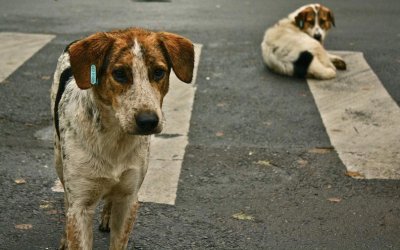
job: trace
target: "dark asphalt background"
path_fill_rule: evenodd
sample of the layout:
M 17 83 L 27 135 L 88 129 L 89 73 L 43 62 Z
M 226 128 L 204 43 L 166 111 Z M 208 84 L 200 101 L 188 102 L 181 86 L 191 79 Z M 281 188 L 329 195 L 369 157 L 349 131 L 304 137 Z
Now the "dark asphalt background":
M 158 30 L 166 30 L 184 35 L 203 46 L 197 80 L 197 90 L 193 109 L 189 141 L 185 157 L 175 206 L 146 203 L 142 205 L 129 248 L 134 249 L 400 249 L 400 182 L 395 180 L 355 180 L 345 175 L 345 168 L 331 146 L 312 96 L 305 81 L 276 75 L 270 72 L 263 66 L 260 53 L 260 45 L 265 29 L 307 1 L 240 0 L 204 0 L 200 1 L 178 0 L 160 3 L 124 1 L 81 1 L 19 0 L 10 1 L 0 0 L 0 31 L 55 34 L 56 38 L 36 54 L 0 85 L 0 249 L 53 249 L 57 247 L 63 230 L 62 194 L 50 191 L 56 177 L 52 157 L 52 143 L 35 139 L 35 132 L 50 125 L 49 90 L 57 59 L 66 44 L 92 32 L 135 26 Z M 377 1 L 373 0 L 322 1 L 334 11 L 337 26 L 327 38 L 326 47 L 335 50 L 363 51 L 366 59 L 396 102 L 400 104 L 400 89 L 398 85 L 400 74 L 400 2 L 396 0 Z M 95 249 L 107 249 L 108 235 L 95 231 Z M 253 220 L 238 220 L 232 216 L 240 212 L 253 217 Z M 24 230 L 15 229 L 16 224 L 32 224 L 32 229 Z M 13 181 L 23 177 L 27 183 L 19 186 Z

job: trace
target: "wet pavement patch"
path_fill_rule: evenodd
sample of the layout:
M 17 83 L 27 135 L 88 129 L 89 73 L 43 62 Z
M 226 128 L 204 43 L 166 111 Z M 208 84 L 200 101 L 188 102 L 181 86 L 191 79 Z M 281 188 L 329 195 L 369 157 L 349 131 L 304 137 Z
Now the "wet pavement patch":
M 46 141 L 50 141 L 50 143 L 53 139 L 53 127 L 51 126 L 49 126 L 35 132 L 34 137 L 39 140 Z

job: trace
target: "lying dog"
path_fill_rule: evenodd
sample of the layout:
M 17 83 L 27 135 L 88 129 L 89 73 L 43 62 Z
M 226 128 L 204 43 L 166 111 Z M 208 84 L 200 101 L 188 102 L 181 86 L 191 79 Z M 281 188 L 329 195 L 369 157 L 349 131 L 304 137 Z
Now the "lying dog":
M 194 53 L 193 44 L 188 39 L 174 34 L 163 32 L 156 33 L 140 29 L 131 29 L 95 34 L 69 45 L 59 59 L 51 91 L 51 103 L 53 114 L 55 133 L 55 162 L 56 170 L 65 190 L 66 228 L 60 249 L 91 249 L 93 238 L 92 227 L 95 208 L 101 199 L 105 199 L 100 229 L 106 231 L 111 230 L 110 249 L 125 249 L 134 223 L 138 207 L 138 192 L 147 170 L 150 134 L 162 132 L 164 119 L 161 107 L 169 86 L 169 75 L 172 68 L 181 81 L 188 83 L 192 80 L 194 61 Z
M 328 8 L 319 4 L 309 4 L 298 9 L 266 31 L 261 46 L 262 54 L 265 64 L 272 70 L 278 73 L 298 77 L 310 77 L 320 79 L 328 79 L 336 77 L 336 69 L 342 70 L 346 70 L 346 64 L 342 58 L 328 53 L 323 47 L 323 43 L 329 29 L 333 26 L 335 26 L 335 22 L 333 14 Z

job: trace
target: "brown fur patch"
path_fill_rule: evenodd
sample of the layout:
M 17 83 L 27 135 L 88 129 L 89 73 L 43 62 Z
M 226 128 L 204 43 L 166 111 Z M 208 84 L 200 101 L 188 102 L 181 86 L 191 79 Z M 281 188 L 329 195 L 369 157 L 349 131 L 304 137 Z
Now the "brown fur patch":
M 80 246 L 80 241 L 78 237 L 77 236 L 79 232 L 76 231 L 76 227 L 77 223 L 76 218 L 72 216 L 67 218 L 67 226 L 66 230 L 67 242 L 67 249 L 73 250 L 76 249 L 81 249 Z
M 331 10 L 324 6 L 321 6 L 320 10 L 318 12 L 318 19 L 320 27 L 325 30 L 328 30 L 333 26 L 331 25 L 335 26 L 335 22 L 333 14 Z
M 92 64 L 96 66 L 96 71 L 98 78 L 101 78 L 100 69 L 106 57 L 107 53 L 109 53 L 112 47 L 113 38 L 105 33 L 97 33 L 90 36 L 71 45 L 68 50 L 69 52 L 72 72 L 76 81 L 77 85 L 82 89 L 87 89 L 91 87 L 90 75 L 91 69 Z
M 173 69 L 176 74 L 178 78 L 184 82 L 189 83 L 192 81 L 194 64 L 194 53 L 193 44 L 187 39 L 177 35 L 171 33 L 163 32 L 160 35 L 160 39 L 167 51 L 171 61 Z
M 137 212 L 139 208 L 139 203 L 137 202 L 135 203 L 134 203 L 130 210 L 130 212 L 129 216 L 125 222 L 125 228 L 123 232 L 121 242 L 123 242 L 125 245 L 123 246 L 126 246 L 127 242 L 128 242 L 129 236 L 133 228 L 134 223 L 136 219 Z
M 313 8 L 312 7 L 308 7 L 301 11 L 295 18 L 295 22 L 298 27 L 302 30 L 306 30 L 313 27 L 315 24 L 315 13 Z
M 114 107 L 118 107 L 117 97 L 125 91 L 130 88 L 133 83 L 132 74 L 132 64 L 133 56 L 130 50 L 125 49 L 127 45 L 123 46 L 119 43 L 114 43 L 114 51 L 115 51 L 111 57 L 110 62 L 105 72 L 102 83 L 94 87 L 94 92 L 99 98 L 102 102 L 108 105 L 112 105 Z M 128 80 L 126 84 L 122 84 L 118 82 L 113 78 L 112 73 L 115 68 L 124 68 L 127 76 Z M 121 50 L 123 54 L 120 54 Z M 118 58 L 114 58 L 118 55 Z

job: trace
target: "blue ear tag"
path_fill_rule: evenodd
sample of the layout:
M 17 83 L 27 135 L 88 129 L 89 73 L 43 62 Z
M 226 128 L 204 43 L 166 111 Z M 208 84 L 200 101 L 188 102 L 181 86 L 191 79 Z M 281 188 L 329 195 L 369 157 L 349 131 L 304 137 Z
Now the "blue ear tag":
M 300 28 L 302 29 L 304 24 L 302 19 L 301 21 L 300 19 L 299 24 Z
M 91 84 L 94 85 L 98 85 L 96 73 L 96 67 L 93 63 L 91 66 L 91 70 L 90 74 Z

